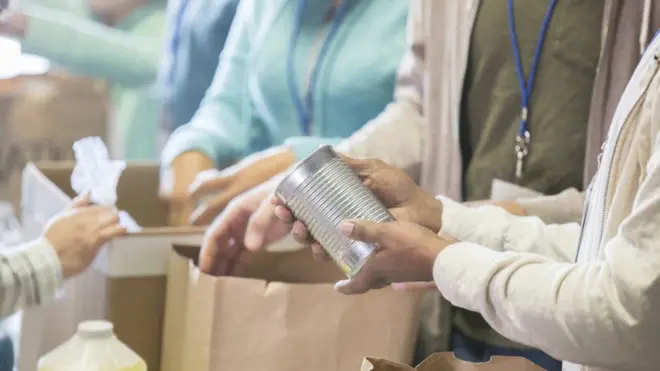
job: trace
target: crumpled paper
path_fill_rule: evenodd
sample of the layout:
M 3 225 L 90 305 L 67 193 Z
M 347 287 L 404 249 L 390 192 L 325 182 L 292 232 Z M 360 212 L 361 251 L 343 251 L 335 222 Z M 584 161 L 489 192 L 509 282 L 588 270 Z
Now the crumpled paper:
M 111 159 L 107 148 L 102 139 L 98 137 L 88 137 L 80 140 L 73 144 L 73 149 L 76 161 L 76 165 L 72 173 L 71 180 L 72 189 L 79 195 L 89 193 L 91 202 L 98 205 L 113 206 L 117 204 L 117 187 L 120 177 L 126 166 L 126 162 Z M 130 232 L 139 231 L 141 228 L 129 214 L 121 210 L 119 213 L 120 220 L 120 224 L 126 228 Z

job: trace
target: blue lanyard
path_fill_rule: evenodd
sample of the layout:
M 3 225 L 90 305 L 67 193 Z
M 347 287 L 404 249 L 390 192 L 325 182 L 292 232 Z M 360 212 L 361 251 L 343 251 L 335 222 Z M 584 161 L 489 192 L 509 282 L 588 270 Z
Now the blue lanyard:
M 169 68 L 168 78 L 168 82 L 172 83 L 174 79 L 177 57 L 178 48 L 180 43 L 181 30 L 185 13 L 186 7 L 187 9 L 188 0 L 180 0 L 180 6 L 176 15 L 175 22 L 173 26 L 173 30 L 169 49 L 171 61 Z
M 514 6 L 514 0 L 508 0 L 508 13 L 510 34 L 517 74 L 519 82 L 521 95 L 521 119 L 519 132 L 516 138 L 515 152 L 517 157 L 516 172 L 516 176 L 518 179 L 522 178 L 523 163 L 524 159 L 529 153 L 529 145 L 531 138 L 528 125 L 529 109 L 529 101 L 533 90 L 533 86 L 542 49 L 557 0 L 551 0 L 540 31 L 530 72 L 529 77 L 526 82 L 523 70 L 517 32 L 515 27 Z
M 295 71 L 295 56 L 298 37 L 299 37 L 303 13 L 307 0 L 299 0 L 295 16 L 294 24 L 290 42 L 287 64 L 287 72 L 289 88 L 298 113 L 303 135 L 308 136 L 311 132 L 311 125 L 313 118 L 313 94 L 317 80 L 318 74 L 332 41 L 335 38 L 337 31 L 347 12 L 350 1 L 344 0 L 336 11 L 337 12 L 327 36 L 318 54 L 317 60 L 311 73 L 308 90 L 304 100 L 300 97 L 298 84 Z

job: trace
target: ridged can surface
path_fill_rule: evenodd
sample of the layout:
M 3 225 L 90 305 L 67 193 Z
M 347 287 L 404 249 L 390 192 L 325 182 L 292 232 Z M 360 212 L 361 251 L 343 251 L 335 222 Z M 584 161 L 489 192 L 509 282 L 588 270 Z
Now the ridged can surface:
M 376 248 L 376 246 L 350 239 L 339 231 L 339 224 L 348 219 L 362 219 L 377 222 L 386 222 L 394 220 L 387 209 L 363 183 L 361 179 L 350 168 L 334 151 L 330 146 L 324 146 L 312 153 L 287 175 L 277 188 L 276 193 L 299 220 L 304 223 L 315 240 L 319 242 L 328 254 L 350 278 L 356 275 Z

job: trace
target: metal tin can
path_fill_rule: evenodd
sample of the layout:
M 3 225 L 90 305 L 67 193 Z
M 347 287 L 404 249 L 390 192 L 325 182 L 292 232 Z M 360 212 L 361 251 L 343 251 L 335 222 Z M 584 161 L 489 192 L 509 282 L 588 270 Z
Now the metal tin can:
M 363 182 L 337 154 L 330 146 L 323 146 L 315 151 L 294 168 L 277 187 L 276 194 L 293 213 L 296 218 L 304 222 L 314 239 L 319 242 L 326 252 L 349 277 L 355 276 L 375 250 L 376 246 L 348 238 L 339 231 L 339 224 L 348 219 L 362 219 L 377 222 L 386 222 L 395 220 L 387 209 L 363 183 Z

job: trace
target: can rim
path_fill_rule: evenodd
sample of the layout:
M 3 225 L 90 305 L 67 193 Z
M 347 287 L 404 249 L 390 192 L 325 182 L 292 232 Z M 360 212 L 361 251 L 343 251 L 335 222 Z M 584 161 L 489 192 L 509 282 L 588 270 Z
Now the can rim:
M 316 173 L 326 164 L 331 160 L 335 158 L 340 158 L 331 145 L 324 145 L 319 147 L 293 167 L 283 178 L 276 188 L 275 195 L 287 204 L 296 191 L 308 177 Z

